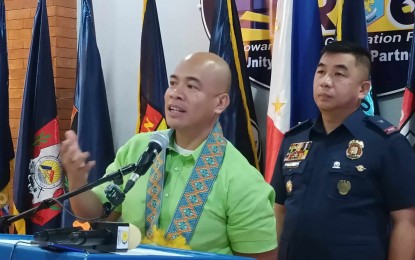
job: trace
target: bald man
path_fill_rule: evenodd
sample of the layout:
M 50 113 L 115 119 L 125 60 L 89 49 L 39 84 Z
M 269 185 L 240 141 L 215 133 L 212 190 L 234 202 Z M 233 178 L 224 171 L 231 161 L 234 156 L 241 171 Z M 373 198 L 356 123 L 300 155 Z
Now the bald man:
M 165 110 L 166 120 L 171 129 L 163 131 L 169 138 L 169 145 L 165 152 L 158 156 L 160 167 L 152 167 L 145 175 L 141 177 L 128 193 L 123 203 L 112 212 L 107 220 L 114 221 L 120 219 L 138 226 L 145 238 L 144 242 L 165 245 L 170 243 L 177 247 L 186 247 L 194 250 L 225 254 L 233 254 L 254 257 L 258 259 L 276 259 L 276 223 L 273 211 L 274 191 L 263 179 L 261 175 L 223 135 L 218 119 L 220 115 L 230 103 L 228 94 L 231 81 L 231 73 L 227 63 L 217 55 L 210 53 L 196 53 L 186 57 L 176 68 L 170 79 L 170 84 L 165 94 Z M 66 170 L 71 191 L 87 184 L 88 171 L 95 165 L 95 161 L 88 161 L 89 153 L 80 151 L 75 133 L 69 130 L 66 134 L 66 140 L 62 142 L 61 151 L 62 162 Z M 71 205 L 74 212 L 80 217 L 91 218 L 102 216 L 102 205 L 107 201 L 104 191 L 106 184 L 72 198 Z M 108 174 L 128 164 L 136 162 L 139 155 L 143 153 L 147 146 L 152 133 L 142 133 L 134 136 L 118 151 L 115 160 L 107 169 Z M 131 176 L 126 175 L 124 179 L 124 185 Z

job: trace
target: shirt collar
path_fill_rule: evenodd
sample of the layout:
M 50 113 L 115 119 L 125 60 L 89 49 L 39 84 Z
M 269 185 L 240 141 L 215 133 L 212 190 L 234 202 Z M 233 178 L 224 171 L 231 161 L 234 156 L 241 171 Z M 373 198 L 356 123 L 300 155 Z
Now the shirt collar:
M 361 124 L 365 116 L 365 115 L 361 108 L 358 108 L 358 109 L 348 116 L 339 127 L 340 127 L 344 126 L 353 136 L 357 137 L 361 135 Z M 315 133 L 324 135 L 327 133 L 326 132 L 323 125 L 321 114 L 319 116 L 314 123 L 312 128 Z
M 184 157 L 192 156 L 195 162 L 197 160 L 200 154 L 204 144 L 205 144 L 206 140 L 200 144 L 192 153 Z M 169 144 L 167 148 L 167 151 L 173 151 L 178 154 L 179 154 L 177 150 L 174 147 L 175 136 L 174 132 L 170 135 L 169 140 Z
M 360 108 L 347 117 L 346 119 L 343 123 L 343 124 L 349 131 L 353 136 L 357 137 L 361 135 L 362 133 L 362 129 L 361 125 L 365 116 L 365 115 L 362 109 Z

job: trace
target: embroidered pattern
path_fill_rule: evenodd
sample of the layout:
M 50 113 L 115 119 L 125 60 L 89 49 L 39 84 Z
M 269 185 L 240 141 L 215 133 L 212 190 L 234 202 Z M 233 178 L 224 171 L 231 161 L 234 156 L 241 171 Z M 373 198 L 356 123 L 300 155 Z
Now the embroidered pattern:
M 161 209 L 161 203 L 162 195 L 164 180 L 164 159 L 166 155 L 166 151 L 164 149 L 163 152 L 158 155 L 153 163 L 151 173 L 149 179 L 147 188 L 146 203 L 146 209 L 145 213 L 146 219 L 145 228 L 147 236 L 151 237 L 153 230 L 152 226 L 158 226 L 158 221 Z
M 179 237 L 184 237 L 188 244 L 192 237 L 210 192 L 217 177 L 221 166 L 226 148 L 226 140 L 223 136 L 222 130 L 218 121 L 209 135 L 196 162 L 186 187 L 180 199 L 169 227 L 165 235 L 167 239 L 174 240 Z M 165 152 L 162 156 L 158 156 L 156 161 L 153 165 L 148 185 L 146 203 L 146 233 L 147 239 L 151 240 L 153 233 L 153 226 L 158 226 L 158 220 L 160 214 L 163 184 Z

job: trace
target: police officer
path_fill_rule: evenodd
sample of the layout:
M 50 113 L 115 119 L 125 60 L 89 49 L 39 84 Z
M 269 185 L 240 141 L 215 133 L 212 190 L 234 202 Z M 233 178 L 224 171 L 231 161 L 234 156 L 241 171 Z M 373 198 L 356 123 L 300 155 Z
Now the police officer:
M 287 132 L 281 146 L 272 183 L 276 193 L 276 202 L 275 207 L 279 245 L 279 259 L 411 259 L 415 259 L 415 156 L 405 137 L 400 134 L 398 129 L 379 116 L 367 117 L 360 108 L 360 103 L 369 90 L 370 55 L 365 49 L 347 42 L 334 42 L 323 48 L 314 79 L 314 99 L 320 111 L 320 115 L 314 122 L 308 121 L 301 123 Z M 302 156 L 293 156 L 298 147 L 303 147 Z

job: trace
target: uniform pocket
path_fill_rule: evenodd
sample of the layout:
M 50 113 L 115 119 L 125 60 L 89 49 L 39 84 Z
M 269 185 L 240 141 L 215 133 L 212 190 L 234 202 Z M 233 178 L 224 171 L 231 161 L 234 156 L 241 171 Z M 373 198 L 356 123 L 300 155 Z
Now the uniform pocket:
M 362 191 L 364 191 L 366 184 L 368 176 L 367 172 L 358 167 L 354 166 L 348 166 L 341 169 L 337 169 L 333 168 L 329 171 L 329 178 L 328 185 L 326 188 L 328 197 L 332 199 L 347 202 L 352 202 L 358 200 Z

